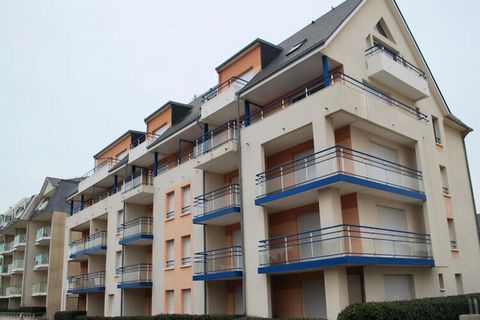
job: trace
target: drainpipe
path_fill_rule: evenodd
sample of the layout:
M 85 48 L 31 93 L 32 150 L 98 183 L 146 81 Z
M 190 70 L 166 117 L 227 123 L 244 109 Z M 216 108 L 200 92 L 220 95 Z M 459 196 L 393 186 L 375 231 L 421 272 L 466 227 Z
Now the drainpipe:
M 246 261 L 244 241 L 245 236 L 244 219 L 243 190 L 242 176 L 241 149 L 241 139 L 240 116 L 240 99 L 238 95 L 236 95 L 237 105 L 237 121 L 238 139 L 237 156 L 238 170 L 239 192 L 239 202 L 241 205 L 241 220 L 242 244 L 241 242 L 243 261 L 242 294 L 243 306 L 243 311 L 245 315 L 247 315 L 246 292 Z M 246 126 L 250 124 L 250 111 L 249 107 L 250 103 L 249 101 L 245 101 L 245 124 Z M 247 118 L 247 108 L 248 110 L 248 121 Z
M 206 316 L 208 312 L 207 309 L 208 304 L 207 297 L 208 299 L 207 292 L 207 281 L 204 281 L 204 313 Z M 202 223 L 203 237 L 203 250 L 206 251 L 206 225 Z M 202 194 L 205 194 L 206 186 L 205 179 L 206 175 L 204 170 L 202 170 Z M 206 270 L 206 260 L 204 263 L 205 265 L 204 270 Z M 208 131 L 208 127 L 206 124 L 207 128 L 207 133 Z

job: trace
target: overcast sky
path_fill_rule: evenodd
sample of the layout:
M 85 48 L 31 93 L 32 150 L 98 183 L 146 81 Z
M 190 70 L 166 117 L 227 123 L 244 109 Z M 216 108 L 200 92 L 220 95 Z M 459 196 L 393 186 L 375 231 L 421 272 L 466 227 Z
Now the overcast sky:
M 4 212 L 22 197 L 38 193 L 45 176 L 69 178 L 82 175 L 93 167 L 93 155 L 128 129 L 144 130 L 143 118 L 169 100 L 185 102 L 214 85 L 217 79 L 214 68 L 255 38 L 259 37 L 277 44 L 342 1 L 335 0 L 305 0 L 289 1 L 267 0 L 245 0 L 240 2 L 216 1 L 78 0 L 74 1 L 56 0 L 0 0 L 0 212 Z M 399 5 L 453 113 L 479 131 L 480 109 L 480 91 L 477 86 L 480 62 L 478 58 L 480 33 L 480 2 L 472 0 L 397 0 Z M 480 202 L 480 132 L 475 131 L 466 138 L 475 194 Z

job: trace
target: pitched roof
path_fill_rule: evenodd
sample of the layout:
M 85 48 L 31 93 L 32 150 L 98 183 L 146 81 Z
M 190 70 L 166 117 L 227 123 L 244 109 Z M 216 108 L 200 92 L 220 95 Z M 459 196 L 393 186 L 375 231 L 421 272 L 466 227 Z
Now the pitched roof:
M 268 65 L 264 68 L 245 86 L 238 93 L 244 92 L 269 76 L 308 53 L 324 44 L 327 40 L 350 15 L 363 0 L 347 0 L 331 10 L 279 44 L 278 46 L 284 50 Z M 291 49 L 303 41 L 305 41 L 298 49 L 288 54 Z

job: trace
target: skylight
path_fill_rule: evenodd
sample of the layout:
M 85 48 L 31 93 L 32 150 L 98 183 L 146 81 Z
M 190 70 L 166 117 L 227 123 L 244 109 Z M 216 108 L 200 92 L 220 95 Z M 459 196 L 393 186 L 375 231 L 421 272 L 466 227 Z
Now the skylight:
M 307 39 L 305 39 L 303 40 L 292 47 L 286 54 L 287 56 L 289 55 L 298 49 L 305 43 Z

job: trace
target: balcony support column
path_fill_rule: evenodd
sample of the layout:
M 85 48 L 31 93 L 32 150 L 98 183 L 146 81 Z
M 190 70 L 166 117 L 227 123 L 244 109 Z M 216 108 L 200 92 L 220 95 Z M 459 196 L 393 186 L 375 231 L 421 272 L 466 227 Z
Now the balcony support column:
M 114 175 L 114 192 L 117 193 L 118 191 L 118 176 L 116 175 Z
M 343 223 L 342 215 L 340 194 L 338 189 L 334 188 L 327 188 L 319 191 L 319 198 L 318 198 L 320 217 L 320 224 L 322 228 L 338 225 Z
M 74 207 L 74 202 L 72 199 L 70 202 L 70 215 L 74 214 L 73 213 Z
M 324 87 L 326 87 L 330 85 L 329 66 L 328 60 L 328 56 L 324 55 L 322 57 L 323 75 L 323 79 Z
M 244 122 L 245 126 L 249 126 L 250 124 L 251 117 L 250 110 L 250 102 L 247 100 L 245 100 L 244 103 Z
M 82 193 L 80 203 L 80 210 L 83 210 L 84 208 L 84 196 Z
M 324 271 L 325 294 L 327 314 L 327 319 L 336 319 L 338 315 L 349 303 L 348 287 L 346 267 L 342 267 L 326 268 Z
M 132 165 L 132 179 L 134 179 L 136 174 L 136 166 Z
M 154 162 L 153 171 L 153 175 L 156 176 L 158 175 L 158 152 L 154 152 Z

